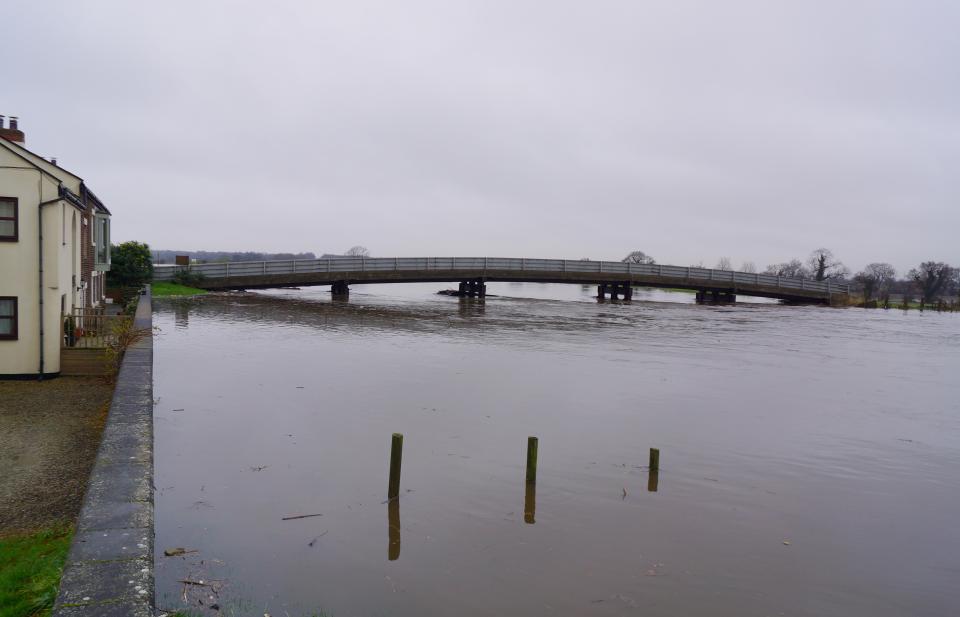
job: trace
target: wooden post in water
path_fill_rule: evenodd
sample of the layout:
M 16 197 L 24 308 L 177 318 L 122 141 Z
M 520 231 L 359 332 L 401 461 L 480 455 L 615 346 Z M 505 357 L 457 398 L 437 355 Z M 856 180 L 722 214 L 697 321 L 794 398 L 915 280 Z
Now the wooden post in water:
M 403 442 L 403 435 L 399 433 L 393 433 L 392 438 L 389 481 L 388 492 L 388 499 L 396 499 L 399 495 Z
M 650 448 L 649 459 L 649 469 L 652 473 L 659 470 L 659 458 L 660 452 L 658 448 Z
M 536 483 L 538 444 L 538 438 L 531 435 L 528 439 L 526 470 L 526 481 L 532 483 Z

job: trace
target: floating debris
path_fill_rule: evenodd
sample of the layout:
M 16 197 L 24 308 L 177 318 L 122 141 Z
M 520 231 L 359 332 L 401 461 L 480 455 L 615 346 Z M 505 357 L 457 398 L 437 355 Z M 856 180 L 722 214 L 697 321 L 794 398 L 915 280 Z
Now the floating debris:
M 319 538 L 327 534 L 328 530 L 323 531 L 320 535 L 313 538 L 308 544 L 308 546 L 313 547 Z
M 290 520 L 301 519 L 306 518 L 324 516 L 320 513 L 315 514 L 295 515 L 284 517 L 281 519 L 285 521 Z

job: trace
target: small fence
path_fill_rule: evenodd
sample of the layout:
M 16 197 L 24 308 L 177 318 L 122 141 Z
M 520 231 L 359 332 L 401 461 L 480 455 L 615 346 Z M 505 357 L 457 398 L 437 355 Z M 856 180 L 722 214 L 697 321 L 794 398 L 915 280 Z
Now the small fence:
M 122 315 L 107 315 L 103 308 L 79 308 L 63 316 L 62 345 L 63 349 L 107 349 L 116 339 L 115 333 L 122 325 L 124 320 L 130 320 L 130 316 Z

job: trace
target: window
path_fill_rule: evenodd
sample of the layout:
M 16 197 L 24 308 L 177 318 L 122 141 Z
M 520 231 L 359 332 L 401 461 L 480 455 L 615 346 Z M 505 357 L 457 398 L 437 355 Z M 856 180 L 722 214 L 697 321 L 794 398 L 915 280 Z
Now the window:
M 0 297 L 0 340 L 16 340 L 18 337 L 17 322 L 17 297 Z
M 98 271 L 106 271 L 110 270 L 111 257 L 110 252 L 110 219 L 109 215 L 98 213 L 94 216 L 93 241 L 95 248 L 95 269 Z
M 0 241 L 18 241 L 18 202 L 16 198 L 4 197 L 0 197 Z

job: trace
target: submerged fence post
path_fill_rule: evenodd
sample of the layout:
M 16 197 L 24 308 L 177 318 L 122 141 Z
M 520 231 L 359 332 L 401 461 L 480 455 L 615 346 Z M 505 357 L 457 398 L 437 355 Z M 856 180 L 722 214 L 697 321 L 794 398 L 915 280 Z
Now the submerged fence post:
M 527 482 L 536 483 L 537 464 L 538 444 L 538 438 L 531 435 L 528 439 L 526 470 L 526 478 Z
M 399 433 L 393 433 L 392 437 L 389 480 L 388 491 L 388 499 L 394 499 L 399 496 L 399 492 L 401 468 L 403 441 L 403 435 Z
M 659 470 L 659 458 L 660 452 L 658 448 L 650 448 L 649 459 L 649 469 L 652 473 Z

